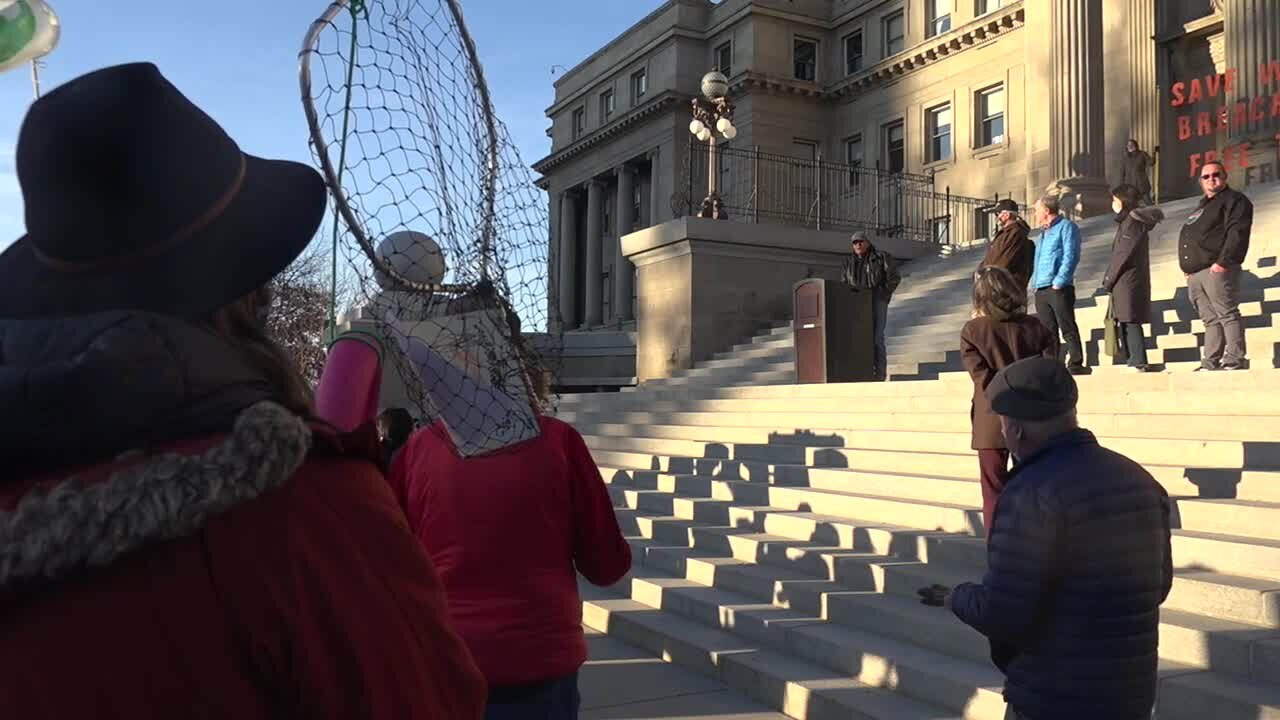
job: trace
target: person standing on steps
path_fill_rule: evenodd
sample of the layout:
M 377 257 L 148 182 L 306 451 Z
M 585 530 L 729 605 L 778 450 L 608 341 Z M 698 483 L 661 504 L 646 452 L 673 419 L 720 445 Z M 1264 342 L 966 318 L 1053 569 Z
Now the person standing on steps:
M 974 390 L 971 408 L 972 446 L 978 454 L 983 506 L 983 526 L 989 532 L 996 502 L 1007 481 L 1009 453 L 1000 429 L 999 419 L 991 409 L 984 392 L 999 370 L 1020 359 L 1038 356 L 1056 358 L 1056 340 L 1042 323 L 1026 314 L 1027 293 L 1025 285 L 1019 285 L 1008 271 L 999 267 L 986 267 L 979 271 L 973 290 L 973 319 L 966 323 L 961 334 L 961 361 L 973 380 Z
M 1056 340 L 1060 331 L 1065 345 L 1060 359 L 1064 359 L 1071 374 L 1085 374 L 1083 348 L 1074 310 L 1075 300 L 1074 275 L 1080 258 L 1081 240 L 1079 228 L 1075 223 L 1061 215 L 1058 197 L 1044 196 L 1036 204 L 1034 210 L 1036 224 L 1044 230 L 1036 247 L 1032 285 L 1035 289 L 1035 312 Z
M 1111 259 L 1103 283 L 1103 290 L 1110 294 L 1110 308 L 1114 319 L 1119 325 L 1119 339 L 1129 366 L 1141 373 L 1149 369 L 1142 325 L 1151 322 L 1151 277 L 1149 243 L 1149 232 L 1164 219 L 1163 211 L 1155 207 L 1141 207 L 1141 190 L 1133 185 L 1119 185 L 1111 191 L 1118 226 L 1112 249 Z M 1117 355 L 1117 363 L 1123 356 Z
M 1140 201 L 1148 204 L 1152 201 L 1151 192 L 1150 170 L 1152 165 L 1152 158 L 1150 154 L 1140 148 L 1139 143 L 1131 138 L 1126 145 L 1126 152 L 1122 160 L 1122 172 L 1120 185 L 1129 185 L 1135 187 L 1140 194 Z
M 1179 237 L 1179 263 L 1187 281 L 1190 299 L 1205 327 L 1205 342 L 1200 370 L 1238 370 L 1247 368 L 1245 333 L 1239 310 L 1239 287 L 1243 263 L 1248 253 L 1253 217 L 1253 205 L 1247 196 L 1229 187 L 1227 170 L 1221 162 L 1211 161 L 1202 166 L 1200 181 L 1204 194 L 1197 208 L 1186 220 Z
M 449 620 L 444 588 L 384 480 L 373 424 L 345 433 L 316 418 L 311 387 L 288 352 L 269 336 L 273 280 L 308 247 L 325 216 L 327 189 L 321 174 L 304 164 L 252 157 L 148 62 L 97 69 L 49 92 L 31 105 L 18 136 L 16 168 L 23 195 L 27 233 L 0 254 L 0 633 L 0 701 L 5 717 L 113 720 L 167 718 L 309 718 L 313 720 L 479 720 L 484 712 L 485 680 Z
M 1000 229 L 990 243 L 978 269 L 986 267 L 999 267 L 1007 270 L 1025 295 L 1032 273 L 1036 249 L 1035 245 L 1029 238 L 1030 226 L 1020 217 L 1018 204 L 1011 199 L 999 200 L 995 208 Z
M 897 264 L 892 256 L 875 248 L 865 233 L 858 230 L 851 235 L 852 255 L 844 262 L 843 281 L 855 290 L 873 292 L 873 315 L 874 369 L 876 379 L 882 381 L 887 378 L 887 348 L 885 338 L 888 308 L 892 296 L 900 283 L 901 279 Z
M 942 601 L 959 619 L 989 638 L 993 662 L 1005 673 L 1006 718 L 1029 720 L 1150 720 L 1156 695 L 1159 611 L 1172 586 L 1170 503 L 1166 491 L 1139 463 L 1099 445 L 1093 434 L 1077 425 L 1078 390 L 1073 378 L 1056 359 L 1030 358 L 1013 363 L 996 374 L 985 393 L 1016 463 L 994 515 L 987 546 L 988 568 L 981 583 L 962 583 L 945 595 Z
M 442 420 L 415 432 L 394 461 L 388 478 L 413 530 L 440 572 L 453 624 L 467 644 L 490 687 L 485 720 L 576 720 L 579 706 L 578 673 L 587 656 L 577 575 L 600 587 L 616 584 L 631 568 L 631 547 L 620 530 L 608 489 L 581 435 L 565 422 L 537 412 L 548 403 L 549 387 L 531 355 L 519 350 L 525 367 L 540 432 L 536 437 L 480 455 L 462 456 Z

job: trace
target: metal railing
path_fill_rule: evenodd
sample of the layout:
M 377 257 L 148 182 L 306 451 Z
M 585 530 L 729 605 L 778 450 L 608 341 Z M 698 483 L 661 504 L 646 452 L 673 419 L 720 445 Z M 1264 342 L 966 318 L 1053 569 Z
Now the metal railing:
M 991 213 L 998 197 L 987 199 L 953 195 L 947 189 L 937 190 L 932 175 L 915 174 L 778 154 L 720 145 L 715 152 L 719 175 L 718 190 L 729 218 L 739 221 L 795 225 L 821 230 L 849 231 L 862 230 L 879 237 L 899 237 L 937 245 L 966 246 L 989 239 L 997 226 Z M 684 159 L 682 176 L 671 202 L 676 217 L 698 214 L 707 191 L 710 156 L 708 144 L 691 141 Z

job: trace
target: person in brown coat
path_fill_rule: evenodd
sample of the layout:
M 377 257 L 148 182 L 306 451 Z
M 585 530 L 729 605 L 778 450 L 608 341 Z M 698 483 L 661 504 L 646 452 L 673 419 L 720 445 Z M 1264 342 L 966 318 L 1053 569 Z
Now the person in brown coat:
M 1032 274 L 1035 252 L 1035 245 L 1029 238 L 1030 226 L 1019 217 L 1019 207 L 1012 199 L 1002 199 L 996 205 L 997 218 L 1001 227 L 991 242 L 983 259 L 979 266 L 979 270 L 985 267 L 1000 267 L 1009 271 L 1020 288 L 1025 292 Z
M 1056 358 L 1057 340 L 1039 320 L 1026 314 L 1026 286 L 1018 284 L 1009 272 L 1000 267 L 986 267 L 979 271 L 973 290 L 973 319 L 966 323 L 961 334 L 961 358 L 975 385 L 971 409 L 972 431 L 972 448 L 978 452 L 984 527 L 989 530 L 996 503 L 1008 477 L 1009 452 L 1002 434 L 999 418 L 992 410 L 984 391 L 999 370 L 1016 361 L 1035 356 Z
M 1162 211 L 1155 207 L 1139 207 L 1142 197 L 1141 189 L 1131 185 L 1121 185 L 1111 190 L 1118 228 L 1113 243 L 1111 260 L 1103 282 L 1103 290 L 1111 294 L 1110 306 L 1113 317 L 1119 325 L 1119 339 L 1124 352 L 1115 355 L 1116 363 L 1127 357 L 1127 364 L 1139 372 L 1148 371 L 1145 341 L 1142 325 L 1151 321 L 1151 278 L 1149 244 L 1149 232 L 1165 218 Z

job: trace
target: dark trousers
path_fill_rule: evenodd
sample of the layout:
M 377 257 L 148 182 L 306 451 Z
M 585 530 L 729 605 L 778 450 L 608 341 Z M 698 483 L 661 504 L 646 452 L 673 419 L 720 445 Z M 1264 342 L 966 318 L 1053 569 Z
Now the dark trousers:
M 1116 365 L 1123 361 L 1130 367 L 1143 368 L 1147 367 L 1147 357 L 1144 332 L 1141 323 L 1131 323 L 1119 322 L 1119 351 L 1115 357 Z
M 1202 366 L 1211 369 L 1221 366 L 1241 367 L 1246 360 L 1246 342 L 1244 328 L 1239 309 L 1239 280 L 1241 272 L 1240 267 L 1234 267 L 1223 273 L 1214 273 L 1207 268 L 1188 277 L 1188 289 L 1191 302 L 1205 326 L 1205 337 Z
M 1063 352 L 1063 346 L 1059 346 L 1059 359 L 1064 359 L 1067 365 L 1074 368 L 1083 367 L 1084 359 L 1080 335 L 1074 314 L 1075 292 L 1073 285 L 1059 290 L 1050 287 L 1037 289 L 1035 296 L 1035 306 L 1037 315 L 1056 340 L 1060 333 L 1065 345 L 1065 358 Z
M 1009 451 L 1005 449 L 979 449 L 978 453 L 982 499 L 982 508 L 984 527 L 989 535 L 996 504 L 1008 478 Z
M 578 672 L 568 676 L 517 688 L 491 688 L 486 709 L 485 720 L 577 720 L 580 701 L 578 689 Z
M 875 376 L 877 380 L 885 380 L 887 376 L 887 349 L 885 336 L 887 320 L 888 300 L 877 297 L 873 300 L 873 332 Z

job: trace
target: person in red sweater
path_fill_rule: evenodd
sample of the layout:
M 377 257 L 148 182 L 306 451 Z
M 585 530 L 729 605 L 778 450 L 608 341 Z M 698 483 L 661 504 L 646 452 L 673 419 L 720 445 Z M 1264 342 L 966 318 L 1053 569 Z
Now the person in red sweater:
M 445 586 L 451 623 L 464 640 L 489 684 L 487 720 L 525 719 L 570 720 L 578 716 L 577 674 L 587 655 L 576 572 L 599 587 L 620 581 L 631 567 L 630 547 L 620 531 L 607 489 L 581 435 L 569 425 L 552 417 L 539 416 L 540 435 L 481 456 L 463 457 L 456 451 L 445 424 L 439 421 L 415 433 L 396 458 L 388 478 L 413 530 L 425 547 Z

